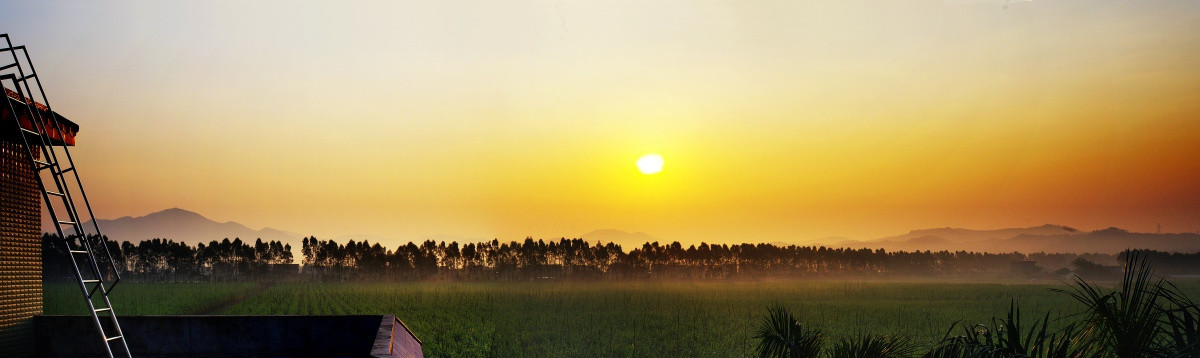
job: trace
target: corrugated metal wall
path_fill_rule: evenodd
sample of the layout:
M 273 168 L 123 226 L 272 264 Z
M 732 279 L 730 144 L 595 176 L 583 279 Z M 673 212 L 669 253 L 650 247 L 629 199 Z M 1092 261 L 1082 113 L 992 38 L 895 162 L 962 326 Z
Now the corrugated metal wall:
M 0 357 L 28 357 L 33 355 L 33 337 L 32 316 L 42 314 L 42 261 L 40 239 L 40 199 L 36 178 L 29 165 L 26 152 L 22 145 L 0 140 Z

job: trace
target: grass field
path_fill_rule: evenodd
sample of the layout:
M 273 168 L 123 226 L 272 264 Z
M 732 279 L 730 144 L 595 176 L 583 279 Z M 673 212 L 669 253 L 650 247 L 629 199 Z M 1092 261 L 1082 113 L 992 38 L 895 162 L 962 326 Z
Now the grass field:
M 249 283 L 214 284 L 158 283 L 153 284 L 121 283 L 112 292 L 110 296 L 117 313 L 131 315 L 164 315 L 193 314 L 201 312 L 214 303 L 236 296 L 240 293 L 251 290 L 257 284 Z M 62 314 L 88 314 L 78 284 L 63 284 L 44 284 L 44 312 L 49 315 Z
M 427 357 L 523 356 L 528 357 L 654 357 L 663 356 L 718 357 L 750 356 L 756 343 L 751 337 L 769 306 L 780 305 L 795 313 L 804 324 L 823 329 L 832 339 L 858 333 L 889 333 L 909 335 L 919 346 L 928 346 L 941 338 L 953 322 L 984 323 L 1007 312 L 1011 299 L 1017 301 L 1027 319 L 1039 318 L 1050 310 L 1052 319 L 1082 311 L 1082 306 L 1051 288 L 1068 288 L 1063 284 L 912 283 L 794 281 L 790 282 L 698 282 L 675 283 L 647 282 L 597 283 L 295 283 L 277 284 L 260 293 L 242 298 L 239 293 L 254 290 L 255 284 L 129 284 L 118 288 L 113 297 L 119 313 L 128 315 L 191 314 L 204 311 L 225 300 L 231 303 L 221 314 L 397 314 L 423 342 Z M 46 288 L 46 314 L 84 314 L 74 285 L 51 285 Z M 1197 282 L 1181 282 L 1181 286 L 1195 298 L 1200 291 Z

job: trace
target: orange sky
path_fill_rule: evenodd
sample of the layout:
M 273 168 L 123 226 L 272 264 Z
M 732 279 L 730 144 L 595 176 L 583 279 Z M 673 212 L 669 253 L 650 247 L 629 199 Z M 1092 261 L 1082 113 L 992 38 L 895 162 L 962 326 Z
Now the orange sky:
M 56 110 L 82 125 L 76 159 L 99 217 L 111 218 L 179 207 L 254 227 L 268 226 L 325 237 L 365 233 L 399 243 L 437 235 L 477 238 L 569 237 L 604 228 L 646 233 L 667 241 L 708 242 L 781 241 L 811 244 L 832 236 L 869 239 L 930 227 L 997 228 L 1055 223 L 1088 230 L 1115 226 L 1137 231 L 1200 232 L 1200 3 L 1097 1 L 829 1 L 800 4 L 769 2 L 451 2 L 334 4 L 285 2 L 225 3 L 7 3 L 1 5 L 0 29 L 30 48 Z M 640 175 L 633 161 L 653 151 L 667 160 L 662 174 Z

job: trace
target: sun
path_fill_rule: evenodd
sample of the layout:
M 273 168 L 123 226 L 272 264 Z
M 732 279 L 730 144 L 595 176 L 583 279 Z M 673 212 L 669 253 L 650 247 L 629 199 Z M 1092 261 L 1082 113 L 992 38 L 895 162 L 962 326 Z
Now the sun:
M 641 156 L 637 159 L 636 164 L 637 167 L 640 172 L 646 175 L 652 175 L 661 172 L 665 161 L 661 155 L 654 153 L 650 153 Z

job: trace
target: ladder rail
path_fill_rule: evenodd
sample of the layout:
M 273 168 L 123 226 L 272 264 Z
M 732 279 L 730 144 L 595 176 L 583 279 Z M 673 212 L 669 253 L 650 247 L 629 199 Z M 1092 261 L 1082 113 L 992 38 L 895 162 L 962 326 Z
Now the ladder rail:
M 47 123 L 52 123 L 59 134 L 65 133 L 47 103 L 42 104 L 51 117 L 47 122 L 42 116 L 42 111 L 38 106 L 29 79 L 35 81 L 38 95 L 46 102 L 47 98 L 25 46 L 13 46 L 8 34 L 0 34 L 8 47 L 0 48 L 0 52 L 8 51 L 12 56 L 13 64 L 2 66 L 0 71 L 15 67 L 17 74 L 0 75 L 0 88 L 6 80 L 12 82 L 20 104 L 16 106 L 4 95 L 6 104 L 18 129 L 17 134 L 23 143 L 40 191 L 57 233 L 64 242 L 75 276 L 95 324 L 104 342 L 104 346 L 109 357 L 115 357 L 112 341 L 119 340 L 125 357 L 132 357 L 131 353 L 111 303 L 91 240 L 84 229 L 64 174 L 68 171 L 72 172 L 96 231 L 96 240 L 103 246 L 115 279 L 113 285 L 119 282 L 119 273 L 105 239 L 101 234 L 83 188 L 82 183 L 68 149 L 64 146 L 63 150 L 70 166 L 67 170 L 63 170 L 49 135 Z M 61 199 L 71 226 L 77 235 L 68 236 L 62 226 L 66 223 L 59 219 L 52 200 L 52 195 Z M 32 143 L 20 121 L 20 115 L 15 107 L 24 107 L 34 128 L 36 142 Z M 95 280 L 85 279 L 75 254 L 78 251 L 86 252 L 88 261 Z M 107 311 L 116 334 L 110 337 L 100 319 L 99 312 Z M 49 169 L 57 192 L 48 191 L 40 172 L 44 169 Z M 17 50 L 22 51 L 31 70 L 27 76 L 17 54 Z M 93 297 L 96 292 L 100 292 L 105 308 L 97 309 Z M 84 250 L 73 250 L 70 241 L 80 238 Z M 45 156 L 42 166 L 36 158 L 38 150 Z M 97 285 L 90 292 L 86 284 L 93 280 Z
M 53 118 L 43 118 L 42 112 L 37 106 L 34 91 L 28 79 L 33 78 L 36 82 L 38 90 L 37 94 L 44 101 L 48 98 L 41 87 L 27 50 L 22 46 L 10 46 L 13 57 L 16 58 L 16 50 L 22 51 L 32 74 L 26 76 L 17 58 L 19 77 L 14 80 L 18 97 L 29 100 L 26 107 L 30 115 L 30 121 L 39 135 L 41 151 L 45 154 L 46 166 L 50 169 L 57 191 L 56 196 L 63 200 L 66 211 L 75 233 L 82 238 L 82 242 L 89 254 L 89 263 L 94 275 L 102 282 L 97 286 L 103 286 L 103 275 L 92 244 L 92 240 L 82 225 L 83 221 L 75 201 L 75 196 L 71 195 L 70 183 L 64 178 L 57 152 L 44 134 L 49 132 L 46 124 L 53 123 L 56 133 L 64 133 L 61 125 Z M 96 229 L 97 242 L 104 248 L 109 270 L 115 278 L 109 289 L 120 281 L 119 271 L 105 242 L 88 204 L 89 217 Z M 87 201 L 77 170 L 72 170 L 77 186 L 81 192 L 81 196 Z M 73 169 L 73 161 L 67 148 L 63 145 L 63 152 Z M 54 115 L 51 107 L 43 103 L 50 116 Z M 87 294 L 91 298 L 97 291 L 98 287 L 93 289 Z M 56 219 L 55 223 L 64 224 Z
M 116 266 L 111 251 L 104 241 L 95 218 L 80 177 L 74 165 L 73 159 L 68 148 L 64 147 L 62 153 L 67 159 L 70 168 L 65 170 L 59 165 L 46 165 L 38 169 L 50 168 L 55 182 L 55 186 L 59 191 L 58 196 L 65 198 L 68 215 L 73 222 L 83 223 L 83 217 L 79 214 L 80 210 L 75 202 L 75 196 L 69 194 L 70 188 L 70 181 L 65 177 L 67 172 L 71 173 L 84 201 L 88 216 L 97 235 L 101 237 L 100 242 L 104 250 L 104 254 L 108 264 L 108 270 L 114 278 L 109 288 L 120 282 L 120 270 Z M 5 78 L 14 82 L 17 95 L 23 99 L 35 102 L 39 96 L 45 101 L 49 98 L 40 87 L 40 79 L 33 75 L 25 76 L 17 58 L 18 78 Z M 52 118 L 44 118 L 36 103 L 30 103 L 26 103 L 33 106 L 27 111 L 30 115 L 30 121 L 37 129 L 34 133 L 45 133 L 47 129 L 52 129 L 58 133 L 65 133 L 62 124 Z M 49 162 L 60 164 L 58 151 L 54 150 L 52 145 L 43 141 L 42 151 Z M 15 59 L 17 51 L 21 51 L 32 69 L 32 61 L 23 46 L 10 47 L 6 49 L 11 52 Z M 88 236 L 85 229 L 81 226 L 77 226 L 75 232 L 80 235 Z M 45 106 L 46 110 L 53 116 L 51 107 Z M 29 78 L 33 79 L 35 83 L 30 83 Z M 34 92 L 35 84 L 38 90 Z M 53 124 L 53 129 L 47 126 Z
M 37 150 L 32 146 L 27 135 L 20 135 L 30 159 L 35 165 L 35 174 L 38 178 L 39 186 L 57 232 L 66 241 L 69 252 L 71 237 L 61 227 L 65 222 L 58 219 L 58 213 L 49 195 L 54 195 L 63 200 L 63 204 L 69 219 L 76 236 L 80 237 L 85 250 L 88 254 L 88 265 L 99 286 L 103 286 L 103 276 L 85 231 L 78 225 L 79 220 L 68 185 L 58 172 L 61 172 L 59 162 L 47 135 L 46 121 L 42 116 L 42 112 L 37 106 L 27 79 L 35 76 L 25 76 L 15 51 L 24 47 L 11 45 L 10 39 L 5 36 L 6 41 L 10 41 L 7 50 L 11 52 L 18 72 L 16 76 L 9 74 L 0 76 L 0 78 L 13 82 L 14 92 L 22 103 L 29 120 L 34 129 L 30 131 L 20 127 L 20 122 L 17 123 L 22 133 L 31 132 L 37 137 Z M 48 191 L 40 174 L 40 169 L 50 169 L 57 192 Z M 45 161 L 38 161 L 34 155 L 39 149 Z M 19 114 L 9 105 L 15 119 L 19 119 Z M 89 298 L 95 293 L 95 288 L 90 291 L 84 291 Z M 78 271 L 78 263 L 73 261 L 74 266 Z M 45 162 L 43 166 L 36 165 Z
M 115 277 L 108 289 L 116 286 L 121 280 L 120 270 L 116 266 L 109 248 L 95 218 L 93 209 L 87 196 L 80 176 L 70 151 L 67 147 L 63 146 L 62 151 L 67 160 L 66 164 L 70 169 L 71 174 L 79 191 L 79 198 L 83 201 L 88 220 L 92 223 L 92 227 L 99 238 L 99 242 L 102 247 L 110 265 L 111 273 Z M 40 77 L 34 76 L 33 80 L 38 89 L 38 95 L 49 113 L 53 116 L 53 109 L 42 85 Z M 28 50 L 22 45 L 20 50 L 30 68 L 31 75 L 37 72 Z M 75 213 L 75 222 L 80 224 L 79 229 L 82 233 L 83 218 L 79 217 L 78 209 L 73 200 L 71 204 L 73 208 L 69 213 Z M 58 133 L 66 133 L 60 121 L 52 120 L 48 122 L 54 126 L 54 130 Z M 64 173 L 60 166 L 58 174 Z M 25 81 L 28 89 L 29 82 Z M 16 57 L 15 50 L 12 56 Z M 56 159 L 56 163 L 60 162 Z
M 50 191 L 45 186 L 40 173 L 34 172 L 38 176 L 39 185 L 56 229 L 62 238 L 69 241 L 71 237 L 79 237 L 84 248 L 89 254 L 88 265 L 93 275 L 103 285 L 103 276 L 91 245 L 91 240 L 79 224 L 79 219 L 68 184 L 65 179 L 55 173 L 55 169 L 59 167 L 57 157 L 45 135 L 41 135 L 47 132 L 44 121 L 35 105 L 31 103 L 25 103 L 24 107 L 29 115 L 30 121 L 34 128 L 33 132 L 39 133 L 36 150 L 29 142 L 28 136 L 22 135 L 22 139 L 30 155 L 29 157 L 35 165 L 39 163 L 34 157 L 33 153 L 39 150 L 43 153 L 46 165 L 38 168 L 51 169 L 51 177 L 54 181 L 55 192 Z M 52 195 L 61 199 L 69 221 L 58 220 L 58 214 L 50 197 Z M 15 92 L 19 97 L 27 98 L 24 94 L 29 92 L 28 86 L 24 89 L 18 87 Z M 69 235 L 60 227 L 64 224 L 69 224 L 74 231 L 74 235 Z M 4 75 L 0 78 L 19 84 L 19 78 L 15 79 L 13 75 Z M 90 298 L 97 291 L 94 287 L 88 294 Z
M 46 190 L 42 181 L 38 178 L 38 183 L 43 199 L 47 204 L 49 213 L 53 222 L 55 222 L 55 228 L 58 234 L 62 238 L 67 238 L 61 227 L 58 223 L 57 212 L 50 207 L 53 205 L 50 198 L 51 194 Z M 35 150 L 29 141 L 28 136 L 21 134 L 19 136 L 22 140 L 28 156 L 34 162 Z M 18 115 L 18 113 L 12 104 L 6 101 L 8 107 L 15 119 Z M 12 80 L 15 78 L 11 75 L 0 75 L 0 87 L 4 80 Z M 40 143 L 43 139 L 39 137 L 39 143 L 39 147 L 44 143 Z M 17 126 L 21 127 L 18 121 Z
M 74 275 L 84 296 L 89 311 L 98 330 L 104 337 L 104 330 L 103 325 L 95 311 L 95 306 L 88 294 L 87 282 L 79 268 L 79 264 L 75 256 L 68 251 L 68 255 L 72 265 Z M 53 202 L 40 176 L 37 181 L 40 193 L 54 224 L 57 233 L 69 250 L 71 249 L 71 244 L 58 219 L 56 210 L 53 209 Z M 29 159 L 32 161 L 38 151 L 34 147 L 26 134 L 18 132 Z M 16 120 L 18 113 L 12 103 L 6 100 L 6 105 Z M 112 347 L 106 341 L 104 346 L 109 357 L 115 357 Z M 10 76 L 0 76 L 0 88 L 4 80 L 13 80 L 15 85 L 14 77 Z M 46 139 L 39 135 L 37 145 L 41 148 Z M 15 124 L 20 127 L 19 121 Z M 29 107 L 26 103 L 24 107 Z M 39 174 L 35 172 L 35 177 Z

